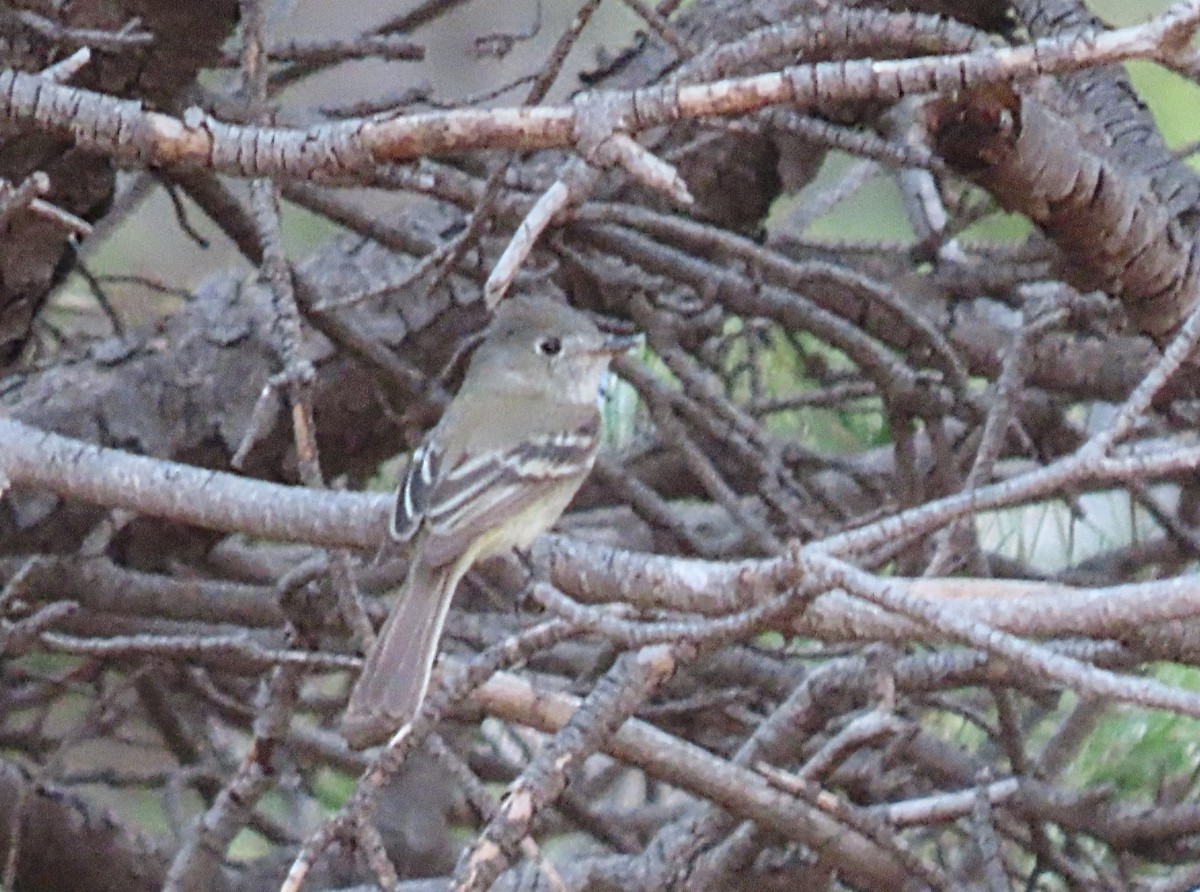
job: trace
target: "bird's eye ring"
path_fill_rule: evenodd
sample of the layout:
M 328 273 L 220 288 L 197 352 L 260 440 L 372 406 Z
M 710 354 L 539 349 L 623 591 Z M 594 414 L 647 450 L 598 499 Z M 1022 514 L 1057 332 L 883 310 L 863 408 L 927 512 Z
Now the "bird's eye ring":
M 537 342 L 537 349 L 539 353 L 551 357 L 556 356 L 562 351 L 562 344 L 560 338 L 551 336 L 544 338 Z

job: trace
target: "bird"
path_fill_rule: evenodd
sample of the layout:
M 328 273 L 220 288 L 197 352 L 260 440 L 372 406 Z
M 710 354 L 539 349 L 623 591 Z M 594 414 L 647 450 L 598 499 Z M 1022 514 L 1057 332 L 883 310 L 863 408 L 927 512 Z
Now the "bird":
M 342 723 L 343 736 L 352 747 L 362 749 L 404 734 L 426 695 L 441 633 L 455 589 L 466 572 L 476 561 L 526 547 L 557 521 L 593 468 L 601 440 L 600 394 L 612 359 L 636 344 L 636 337 L 603 333 L 588 315 L 550 296 L 516 296 L 501 302 L 471 357 L 461 386 L 440 419 L 417 447 L 399 484 L 389 522 L 390 538 L 410 546 L 410 564 L 391 611 L 366 657 L 364 667 L 351 692 Z

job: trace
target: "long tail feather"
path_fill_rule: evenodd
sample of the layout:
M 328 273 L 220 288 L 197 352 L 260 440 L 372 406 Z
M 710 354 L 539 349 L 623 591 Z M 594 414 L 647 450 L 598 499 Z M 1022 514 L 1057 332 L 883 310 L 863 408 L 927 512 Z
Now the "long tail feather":
M 351 746 L 359 749 L 384 742 L 413 718 L 425 697 L 439 641 L 456 582 L 451 567 L 428 568 L 418 560 L 411 569 L 388 618 L 367 658 L 365 666 L 352 691 L 342 725 L 343 735 Z

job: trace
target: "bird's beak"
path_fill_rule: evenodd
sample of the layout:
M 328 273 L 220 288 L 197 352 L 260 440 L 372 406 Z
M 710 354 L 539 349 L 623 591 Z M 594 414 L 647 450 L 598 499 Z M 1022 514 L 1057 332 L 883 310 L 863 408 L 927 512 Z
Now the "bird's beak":
M 609 334 L 604 337 L 599 352 L 613 356 L 618 356 L 637 346 L 642 344 L 642 335 L 625 335 Z

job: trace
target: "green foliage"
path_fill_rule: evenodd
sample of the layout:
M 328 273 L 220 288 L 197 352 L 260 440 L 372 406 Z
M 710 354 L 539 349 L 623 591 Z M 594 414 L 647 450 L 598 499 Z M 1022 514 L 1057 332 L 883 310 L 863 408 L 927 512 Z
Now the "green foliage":
M 965 229 L 961 235 L 964 240 L 978 242 L 1018 243 L 1028 238 L 1035 229 L 1026 217 L 996 210 Z
M 285 202 L 281 206 L 281 229 L 286 253 L 291 257 L 302 257 L 316 249 L 321 244 L 342 232 L 341 228 L 327 218 L 315 214 L 308 210 Z
M 254 830 L 244 828 L 233 838 L 228 851 L 228 858 L 232 861 L 243 861 L 248 862 L 263 857 L 272 851 L 272 846 L 266 838 Z
M 1200 768 L 1200 720 L 1166 713 L 1122 708 L 1113 708 L 1095 729 L 1071 766 L 1072 776 L 1082 788 L 1111 783 L 1122 797 L 1149 800 L 1165 780 L 1194 776 Z M 1172 664 L 1164 664 L 1154 668 L 1153 676 L 1166 683 L 1191 690 L 1200 690 L 1200 669 Z
M 342 807 L 352 794 L 357 778 L 351 775 L 326 768 L 322 768 L 315 772 L 313 779 L 313 791 L 321 805 L 333 812 Z
M 874 240 L 911 239 L 913 234 L 902 205 L 899 191 L 891 176 L 878 176 L 864 185 L 853 195 L 843 200 L 831 211 L 812 223 L 806 234 L 812 238 L 842 240 L 869 239 Z M 843 175 L 852 160 L 839 153 L 831 153 L 820 174 L 807 189 L 818 191 L 827 189 Z
M 760 389 L 759 400 L 783 400 L 801 396 L 820 387 L 822 383 L 810 373 L 810 368 L 819 367 L 826 379 L 851 370 L 853 364 L 842 354 L 806 332 L 789 338 L 773 327 L 764 331 L 744 332 L 744 322 L 738 320 L 726 334 L 732 336 L 725 356 L 724 371 L 732 383 L 730 397 L 744 406 L 752 403 L 752 375 L 756 376 Z M 878 399 L 853 401 L 846 407 L 832 408 L 808 406 L 772 413 L 763 419 L 764 429 L 775 434 L 799 435 L 810 448 L 828 453 L 841 454 L 888 443 L 888 436 Z

